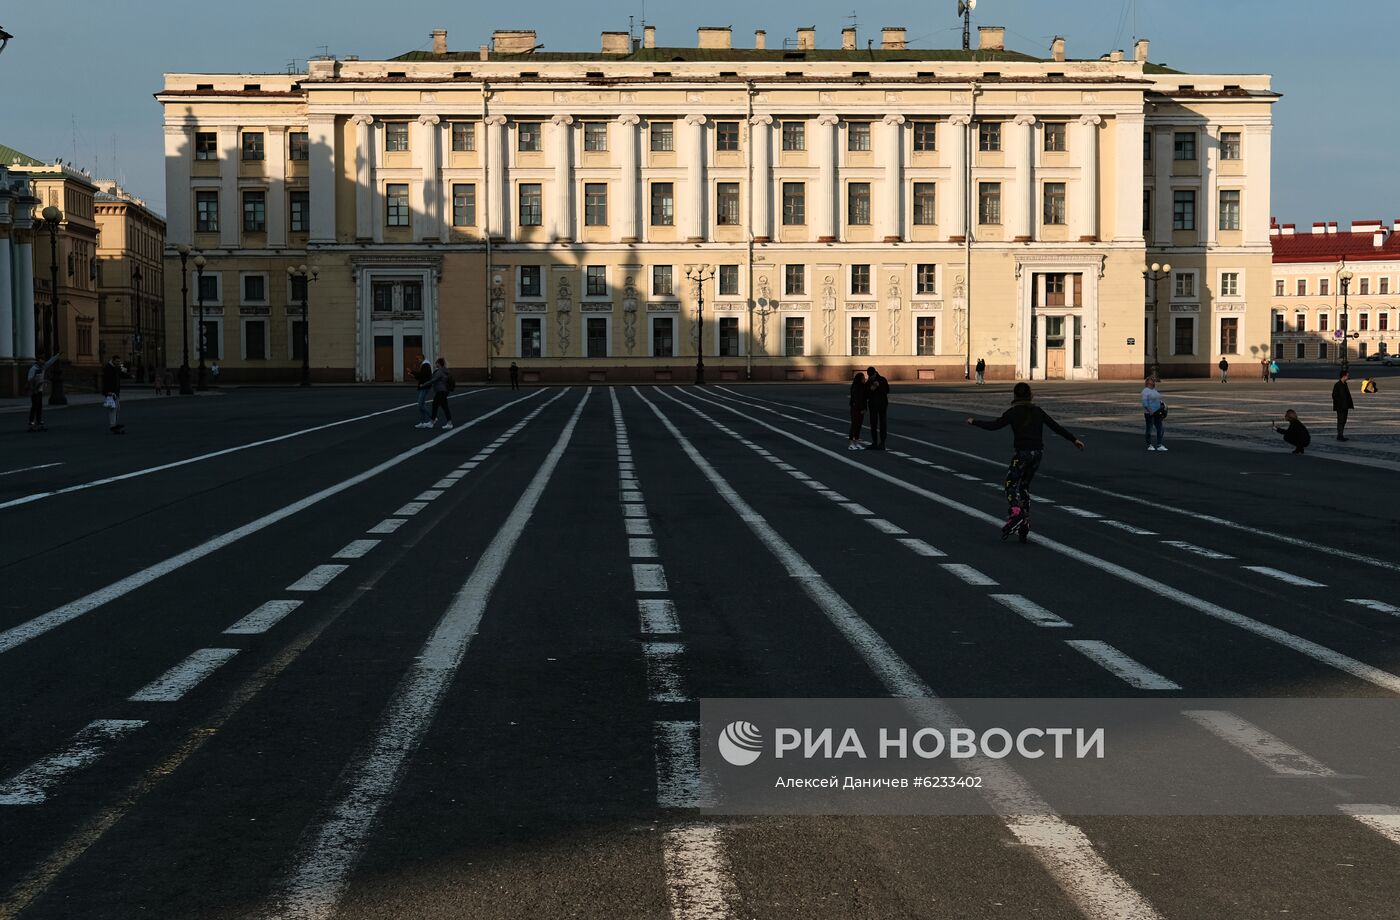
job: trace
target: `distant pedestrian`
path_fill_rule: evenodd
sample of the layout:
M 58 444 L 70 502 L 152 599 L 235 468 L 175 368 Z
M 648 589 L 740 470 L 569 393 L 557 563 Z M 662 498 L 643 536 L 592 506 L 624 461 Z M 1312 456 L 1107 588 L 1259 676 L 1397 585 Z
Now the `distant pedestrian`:
M 454 428 L 448 400 L 448 393 L 455 388 L 455 381 L 449 372 L 444 358 L 439 357 L 430 379 L 430 383 L 433 396 L 431 418 L 428 428 L 435 427 L 438 410 L 442 409 L 445 419 L 444 429 Z
M 217 386 L 220 374 L 220 368 L 217 359 L 211 363 L 210 370 L 213 385 Z
M 1218 364 L 1219 372 L 1220 370 L 1221 383 L 1228 383 L 1229 362 L 1226 358 L 1222 357 Z
M 47 430 L 43 422 L 43 397 L 45 392 L 48 372 L 59 359 L 59 354 L 55 353 L 47 362 L 42 362 L 36 357 L 28 372 L 27 382 L 30 398 L 30 406 L 28 428 L 29 432 L 41 432 Z
M 417 405 L 419 416 L 419 421 L 414 428 L 424 429 L 432 427 L 431 417 L 429 407 L 432 396 L 432 385 L 433 369 L 431 364 L 424 355 L 419 354 L 417 367 L 412 375 L 417 387 Z
M 856 372 L 853 377 L 849 393 L 849 406 L 851 422 L 848 434 L 848 450 L 859 450 L 863 449 L 860 438 L 864 413 L 868 402 L 869 392 L 865 375 L 860 372 Z
M 121 384 L 122 378 L 127 375 L 127 369 L 121 364 L 119 356 L 113 355 L 109 362 L 103 366 L 102 377 L 102 389 L 104 396 L 104 406 L 108 411 L 109 429 L 113 434 L 125 434 L 125 425 L 119 422 Z
M 1269 380 L 1269 359 L 1265 358 L 1260 360 L 1261 370 L 1261 378 L 1266 384 Z
M 888 381 L 872 366 L 866 370 L 868 395 L 867 402 L 871 435 L 871 450 L 885 450 L 885 443 L 887 436 L 887 414 L 890 387 Z
M 1309 431 L 1299 418 L 1295 410 L 1289 409 L 1285 414 L 1285 420 L 1288 424 L 1286 428 L 1274 426 L 1275 431 L 1283 435 L 1284 441 L 1294 447 L 1294 454 L 1303 454 L 1311 439 Z
M 1349 376 L 1348 371 L 1342 370 L 1332 392 L 1333 408 L 1337 415 L 1337 440 L 1342 442 L 1350 440 L 1343 434 L 1347 423 L 1349 413 L 1355 406 L 1348 386 Z
M 1084 443 L 1056 422 L 1042 409 L 1034 404 L 1030 385 L 1021 381 L 1013 388 L 1013 404 L 995 422 L 968 417 L 966 423 L 986 430 L 995 430 L 1011 425 L 1013 432 L 1013 456 L 1007 470 L 1005 487 L 1008 504 L 1008 517 L 1002 529 L 1002 540 L 1008 538 L 1013 531 L 1018 533 L 1021 543 L 1027 542 L 1030 526 L 1031 483 L 1042 461 L 1044 449 L 1043 429 L 1047 426 L 1054 432 L 1074 444 L 1077 449 L 1084 450 Z
M 980 385 L 985 384 L 985 378 L 986 364 L 985 359 L 979 358 L 975 367 L 976 379 L 976 383 Z
M 519 378 L 520 374 L 518 366 L 515 362 L 511 362 L 509 369 L 509 374 L 510 386 L 512 390 L 519 390 Z
M 1167 409 L 1161 394 L 1157 388 L 1160 382 L 1158 378 L 1150 376 L 1145 379 L 1145 385 L 1141 393 L 1141 400 L 1145 421 L 1145 435 L 1148 451 L 1167 451 L 1167 447 L 1163 444 L 1163 432 Z M 1154 428 L 1156 436 L 1155 447 L 1153 441 Z
M 1276 379 L 1279 372 L 1279 366 L 1276 360 L 1270 360 L 1268 367 L 1268 372 L 1269 382 L 1272 383 L 1276 382 Z

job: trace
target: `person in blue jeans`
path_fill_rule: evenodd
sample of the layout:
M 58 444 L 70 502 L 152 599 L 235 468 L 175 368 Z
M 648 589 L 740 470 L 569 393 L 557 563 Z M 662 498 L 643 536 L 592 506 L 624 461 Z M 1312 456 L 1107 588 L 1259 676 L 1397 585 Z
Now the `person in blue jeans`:
M 1145 421 L 1145 435 L 1148 451 L 1167 451 L 1166 445 L 1162 444 L 1165 414 L 1165 404 L 1157 387 L 1160 381 L 1155 377 L 1150 376 L 1145 379 L 1145 385 L 1141 393 L 1141 400 Z M 1154 427 L 1156 435 L 1156 442 L 1154 447 L 1153 440 Z
M 432 379 L 433 375 L 432 365 L 424 356 L 420 355 L 417 369 L 412 373 L 417 385 L 417 405 L 419 416 L 419 421 L 414 427 L 424 429 L 433 427 L 430 411 L 430 403 L 433 393 Z

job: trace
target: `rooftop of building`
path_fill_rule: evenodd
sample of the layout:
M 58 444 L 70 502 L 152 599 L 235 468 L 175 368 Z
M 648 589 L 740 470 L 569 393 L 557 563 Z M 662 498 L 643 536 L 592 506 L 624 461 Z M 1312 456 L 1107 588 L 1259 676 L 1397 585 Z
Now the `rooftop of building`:
M 1274 263 L 1317 263 L 1394 260 L 1400 260 L 1400 217 L 1389 223 L 1378 220 L 1354 220 L 1346 231 L 1340 230 L 1337 222 L 1315 222 L 1310 231 L 1299 232 L 1294 224 L 1273 225 L 1270 229 Z
M 13 167 L 41 167 L 49 165 L 40 160 L 11 147 L 0 143 L 0 166 Z

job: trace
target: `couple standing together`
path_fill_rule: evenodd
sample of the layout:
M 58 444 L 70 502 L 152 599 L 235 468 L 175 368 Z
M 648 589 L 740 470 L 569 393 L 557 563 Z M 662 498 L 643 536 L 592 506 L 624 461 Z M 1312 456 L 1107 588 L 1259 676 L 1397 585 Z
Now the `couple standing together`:
M 871 441 L 869 448 L 873 450 L 884 450 L 887 433 L 887 414 L 890 387 L 888 382 L 872 365 L 864 373 L 856 372 L 851 383 L 849 400 L 851 423 L 848 438 L 848 450 L 864 449 L 860 441 L 863 416 L 868 410 L 870 417 L 870 429 Z
M 420 420 L 414 428 L 431 429 L 435 427 L 439 408 L 443 412 L 445 419 L 444 430 L 454 427 L 448 400 L 448 393 L 455 389 L 455 381 L 448 369 L 444 358 L 437 358 L 436 367 L 422 355 L 418 355 L 419 365 L 413 376 L 417 384 L 417 404 Z M 431 398 L 431 411 L 428 409 Z

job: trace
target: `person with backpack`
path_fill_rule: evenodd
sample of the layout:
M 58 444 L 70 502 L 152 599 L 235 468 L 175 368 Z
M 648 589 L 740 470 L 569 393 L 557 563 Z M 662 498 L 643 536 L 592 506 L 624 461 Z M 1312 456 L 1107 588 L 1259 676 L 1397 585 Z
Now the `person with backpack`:
M 1332 392 L 1333 408 L 1337 415 L 1337 440 L 1344 442 L 1350 440 L 1344 434 L 1350 410 L 1354 409 L 1354 402 L 1348 386 L 1349 374 L 1348 370 L 1342 370 Z
M 1285 420 L 1288 424 L 1286 428 L 1274 426 L 1276 432 L 1282 434 L 1285 442 L 1294 446 L 1293 454 L 1303 454 L 1311 440 L 1309 431 L 1299 418 L 1295 410 L 1289 409 L 1285 414 Z
M 864 412 L 868 401 L 869 392 L 865 374 L 855 371 L 850 388 L 849 397 L 849 407 L 851 423 L 848 434 L 848 450 L 854 451 L 864 449 L 860 439 Z
M 1221 376 L 1221 383 L 1228 383 L 1229 362 L 1226 358 L 1222 357 L 1218 364 L 1218 368 Z
M 1150 376 L 1145 379 L 1145 385 L 1141 393 L 1141 402 L 1145 419 L 1145 435 L 1148 451 L 1168 451 L 1163 442 L 1163 432 L 1167 409 L 1161 394 L 1157 388 L 1160 382 L 1158 378 Z M 1153 433 L 1155 427 L 1156 445 L 1153 444 Z
M 102 391 L 104 395 L 104 405 L 108 412 L 109 430 L 114 434 L 120 435 L 125 434 L 125 425 L 119 422 L 121 379 L 128 374 L 118 356 L 114 354 L 102 370 Z
M 979 357 L 975 367 L 976 378 L 976 382 L 979 386 L 985 384 L 985 378 L 986 364 L 985 359 Z
M 887 436 L 887 414 L 890 387 L 888 382 L 873 366 L 868 368 L 866 373 L 868 390 L 867 405 L 870 417 L 871 444 L 870 450 L 885 450 L 885 443 Z
M 1086 446 L 1081 440 L 1060 425 L 1042 409 L 1034 404 L 1030 385 L 1020 381 L 1013 389 L 1013 403 L 997 420 L 991 421 L 967 417 L 967 424 L 987 430 L 996 430 L 1009 425 L 1013 431 L 1013 456 L 1007 469 L 1005 487 L 1009 510 L 1007 519 L 1002 528 L 1002 540 L 1007 539 L 1013 531 L 1018 533 L 1020 542 L 1027 543 L 1030 526 L 1029 515 L 1031 501 L 1030 486 L 1043 458 L 1044 447 L 1043 430 L 1046 426 L 1081 450 Z
M 445 358 L 439 357 L 430 379 L 431 388 L 433 395 L 431 417 L 428 427 L 432 429 L 436 424 L 438 409 L 442 409 L 445 419 L 444 429 L 454 428 L 448 400 L 448 393 L 455 389 L 455 381 L 447 368 Z
M 432 364 L 422 355 L 418 355 L 418 367 L 412 374 L 417 386 L 417 405 L 419 416 L 419 421 L 414 427 L 421 429 L 432 427 L 429 405 L 433 392 L 432 383 L 433 371 Z
M 46 362 L 42 362 L 36 357 L 27 374 L 27 382 L 30 398 L 30 407 L 28 423 L 28 432 L 42 432 L 48 430 L 43 422 L 43 399 L 48 372 L 61 357 L 56 353 Z

